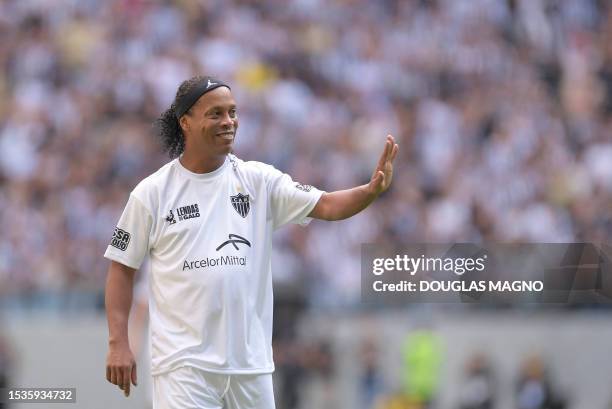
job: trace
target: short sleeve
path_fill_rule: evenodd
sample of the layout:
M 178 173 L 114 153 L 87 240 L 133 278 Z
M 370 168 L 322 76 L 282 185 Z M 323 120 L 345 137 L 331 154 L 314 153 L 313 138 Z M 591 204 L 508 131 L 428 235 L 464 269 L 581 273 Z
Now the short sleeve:
M 153 218 L 151 213 L 135 195 L 131 194 L 127 204 L 112 235 L 111 241 L 105 252 L 104 257 L 136 269 L 140 267 L 149 248 L 149 241 Z
M 310 185 L 304 185 L 298 182 L 294 182 L 290 176 L 270 166 L 269 169 L 268 179 L 270 200 L 273 222 L 273 228 L 276 229 L 288 223 L 292 223 L 305 225 L 309 223 L 311 219 L 307 217 L 314 208 L 323 193 L 323 191 L 317 189 Z

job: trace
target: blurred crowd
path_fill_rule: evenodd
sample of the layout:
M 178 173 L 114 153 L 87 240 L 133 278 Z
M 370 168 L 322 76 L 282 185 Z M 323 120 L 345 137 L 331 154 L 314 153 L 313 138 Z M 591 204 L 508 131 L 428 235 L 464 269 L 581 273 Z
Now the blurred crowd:
M 395 136 L 400 146 L 392 188 L 362 215 L 339 223 L 313 222 L 308 229 L 286 228 L 277 233 L 274 274 L 280 292 L 297 292 L 311 305 L 352 305 L 359 301 L 359 244 L 373 242 L 533 241 L 538 242 L 609 241 L 612 225 L 612 10 L 607 0 L 268 0 L 194 1 L 110 0 L 4 0 L 0 4 L 0 221 L 5 228 L 0 240 L 0 295 L 45 292 L 101 292 L 108 262 L 101 257 L 132 188 L 167 161 L 151 131 L 151 122 L 170 105 L 179 82 L 196 74 L 214 75 L 230 83 L 237 99 L 240 123 L 235 150 L 241 159 L 265 161 L 292 175 L 294 179 L 329 191 L 368 182 L 388 132 Z
M 515 372 L 505 374 L 493 358 L 483 351 L 469 355 L 457 373 L 444 373 L 444 366 L 448 365 L 443 339 L 437 333 L 427 330 L 415 330 L 406 336 L 396 359 L 400 362 L 401 372 L 396 378 L 389 375 L 389 368 L 382 365 L 380 345 L 372 338 L 364 339 L 352 358 L 358 363 L 353 375 L 345 370 L 342 374 L 344 382 L 353 385 L 347 389 L 355 394 L 349 398 L 342 386 L 337 383 L 340 357 L 341 353 L 324 340 L 294 343 L 292 353 L 284 349 L 279 355 L 275 348 L 277 368 L 275 375 L 277 402 L 280 407 L 299 409 L 313 407 L 328 409 L 343 407 L 357 407 L 363 409 L 434 409 L 441 408 L 466 409 L 495 409 L 505 407 L 520 409 L 564 409 L 576 406 L 575 391 L 562 387 L 558 374 L 551 370 L 551 363 L 538 354 L 523 355 Z M 445 383 L 456 382 L 456 396 L 452 396 L 452 402 L 442 402 L 441 393 Z M 353 400 L 358 406 L 351 406 Z

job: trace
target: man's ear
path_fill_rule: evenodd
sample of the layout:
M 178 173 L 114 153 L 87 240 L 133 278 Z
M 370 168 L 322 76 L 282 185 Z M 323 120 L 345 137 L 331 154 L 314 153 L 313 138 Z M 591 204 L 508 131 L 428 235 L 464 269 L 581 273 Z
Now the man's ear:
M 179 124 L 182 130 L 184 131 L 188 131 L 190 127 L 189 126 L 189 122 L 187 119 L 186 115 L 183 115 L 179 120 Z

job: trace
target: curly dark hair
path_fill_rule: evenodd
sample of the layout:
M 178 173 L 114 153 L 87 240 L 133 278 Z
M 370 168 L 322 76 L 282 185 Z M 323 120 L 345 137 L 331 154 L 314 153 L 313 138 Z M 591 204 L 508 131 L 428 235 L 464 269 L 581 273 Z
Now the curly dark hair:
M 177 117 L 175 116 L 176 101 L 192 90 L 192 88 L 204 80 L 205 76 L 196 76 L 182 82 L 179 87 L 174 100 L 169 109 L 163 112 L 160 117 L 155 120 L 154 125 L 155 132 L 160 139 L 164 150 L 169 154 L 170 158 L 175 158 L 184 152 L 185 143 L 184 136 Z M 185 113 L 190 115 L 191 108 Z

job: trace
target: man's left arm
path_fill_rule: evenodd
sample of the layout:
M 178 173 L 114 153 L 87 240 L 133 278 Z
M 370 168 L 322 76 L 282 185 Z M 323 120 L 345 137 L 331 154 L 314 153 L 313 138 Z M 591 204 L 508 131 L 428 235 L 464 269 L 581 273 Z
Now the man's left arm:
M 369 183 L 361 186 L 350 189 L 337 191 L 323 194 L 312 211 L 308 216 L 313 218 L 332 221 L 345 219 L 358 213 L 367 207 L 383 192 L 387 190 L 390 185 L 393 174 L 393 164 L 399 148 L 392 136 L 388 134 L 385 146 L 378 163 Z

